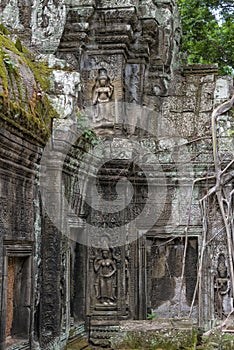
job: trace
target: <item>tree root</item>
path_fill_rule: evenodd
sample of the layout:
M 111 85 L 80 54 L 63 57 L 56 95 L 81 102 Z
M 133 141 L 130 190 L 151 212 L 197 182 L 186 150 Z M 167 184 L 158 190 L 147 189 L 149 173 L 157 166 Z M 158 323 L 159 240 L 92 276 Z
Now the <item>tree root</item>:
M 227 190 L 228 186 L 232 187 L 232 180 L 234 176 L 234 171 L 230 169 L 234 163 L 234 159 L 229 162 L 223 170 L 218 150 L 217 131 L 217 117 L 222 114 L 230 110 L 234 104 L 234 93 L 232 98 L 228 101 L 217 107 L 213 112 L 211 117 L 212 129 L 212 138 L 214 167 L 214 175 L 196 179 L 193 183 L 189 206 L 189 212 L 187 224 L 185 231 L 185 243 L 182 267 L 181 279 L 182 281 L 180 290 L 178 314 L 179 318 L 181 315 L 182 292 L 184 281 L 186 258 L 188 243 L 188 235 L 191 219 L 191 214 L 193 194 L 195 185 L 199 182 L 211 179 L 215 179 L 215 185 L 209 189 L 206 195 L 199 201 L 201 209 L 203 232 L 201 249 L 199 259 L 197 278 L 190 310 L 189 317 L 191 317 L 197 295 L 201 301 L 202 276 L 204 256 L 205 254 L 206 248 L 219 233 L 225 228 L 227 243 L 227 248 L 231 285 L 232 299 L 234 296 L 234 229 L 233 207 L 234 189 Z M 207 242 L 208 233 L 207 212 L 207 201 L 211 196 L 215 196 L 217 198 L 218 206 L 222 219 L 224 227 Z M 232 304 L 232 310 L 222 324 L 216 328 L 222 329 L 230 321 L 230 316 L 234 313 L 234 309 Z M 199 305 L 199 323 L 201 319 L 201 308 Z

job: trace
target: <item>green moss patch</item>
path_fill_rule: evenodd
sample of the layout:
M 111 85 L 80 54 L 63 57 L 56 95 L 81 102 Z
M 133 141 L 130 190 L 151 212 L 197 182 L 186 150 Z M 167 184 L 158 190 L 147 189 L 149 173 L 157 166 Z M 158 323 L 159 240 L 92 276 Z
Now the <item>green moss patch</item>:
M 220 330 L 214 330 L 208 335 L 203 335 L 202 337 L 201 344 L 196 348 L 199 350 L 213 350 L 217 349 L 228 350 L 234 350 L 234 335 L 230 333 L 224 333 Z
M 17 39 L 15 44 L 8 36 L 4 34 L 0 31 L 0 44 L 1 50 L 4 50 L 4 48 L 14 53 L 21 59 L 22 63 L 26 64 L 31 70 L 33 73 L 37 82 L 39 82 L 43 90 L 46 91 L 49 87 L 50 83 L 48 78 L 51 73 L 52 69 L 48 67 L 46 63 L 42 62 L 36 62 L 36 61 L 32 53 L 26 48 L 21 45 L 23 44 L 19 44 L 19 39 L 18 41 Z
M 44 144 L 50 135 L 50 129 L 49 125 L 42 120 L 42 118 L 37 116 L 38 115 L 33 115 L 29 113 L 23 109 L 16 103 L 5 97 L 4 95 L 0 94 L 0 125 L 5 126 L 10 125 L 18 130 L 34 139 L 36 139 L 40 144 Z
M 51 73 L 51 69 L 43 62 L 36 62 L 33 56 L 21 43 L 18 38 L 15 44 L 10 38 L 9 33 L 4 26 L 0 25 L 0 114 L 1 124 L 7 123 L 44 142 L 46 142 L 50 134 L 51 122 L 51 117 L 58 117 L 57 113 L 52 106 L 46 94 L 50 84 L 49 77 Z
M 117 350 L 123 349 L 128 350 L 135 350 L 139 349 L 150 350 L 213 350 L 217 349 L 228 350 L 234 350 L 234 335 L 217 330 L 212 331 L 209 335 L 202 335 L 200 330 L 195 328 L 192 330 L 182 330 L 177 329 L 169 330 L 160 330 L 156 332 L 143 331 L 139 332 L 126 332 L 118 335 L 111 340 L 111 345 L 112 349 Z
M 85 350 L 91 349 L 91 348 L 86 340 L 82 338 L 80 338 L 72 342 L 67 345 L 66 350 L 78 350 L 87 349 Z
M 111 344 L 113 349 L 134 349 L 157 350 L 192 350 L 196 349 L 197 339 L 197 332 L 193 330 L 159 330 L 161 331 L 153 332 L 145 331 L 139 332 L 127 332 L 122 335 L 117 336 L 116 338 L 112 339 Z

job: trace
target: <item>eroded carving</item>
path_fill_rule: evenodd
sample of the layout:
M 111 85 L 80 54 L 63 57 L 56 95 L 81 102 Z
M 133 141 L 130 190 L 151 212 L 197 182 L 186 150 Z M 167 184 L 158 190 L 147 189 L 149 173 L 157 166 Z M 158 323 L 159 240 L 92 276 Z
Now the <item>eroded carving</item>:
M 113 94 L 114 88 L 110 82 L 110 78 L 108 77 L 106 69 L 100 69 L 98 73 L 98 77 L 96 78 L 96 82 L 93 88 L 92 98 L 93 104 L 96 108 L 95 113 L 95 121 L 99 121 L 104 120 L 111 121 L 112 117 L 111 109 L 110 106 L 109 102 L 110 102 Z
M 227 306 L 225 300 L 230 290 L 230 280 L 228 274 L 228 270 L 227 268 L 225 254 L 221 253 L 218 258 L 217 269 L 217 273 L 214 280 L 215 296 L 215 310 L 218 316 L 221 318 L 227 314 L 227 310 L 225 310 Z
M 96 294 L 96 298 L 101 304 L 108 305 L 113 305 L 116 301 L 116 262 L 107 244 L 105 246 L 101 251 L 101 255 L 97 257 L 94 261 L 94 270 L 96 274 L 95 290 Z

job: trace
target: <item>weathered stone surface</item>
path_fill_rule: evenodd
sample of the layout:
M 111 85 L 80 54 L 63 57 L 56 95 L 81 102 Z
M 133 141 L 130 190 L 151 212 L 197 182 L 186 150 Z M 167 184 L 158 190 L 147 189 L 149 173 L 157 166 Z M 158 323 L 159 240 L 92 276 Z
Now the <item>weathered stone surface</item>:
M 167 318 L 188 317 L 196 284 L 198 259 L 201 248 L 202 226 L 199 200 L 207 190 L 207 182 L 196 185 L 192 194 L 191 187 L 195 178 L 212 174 L 213 167 L 210 119 L 213 108 L 228 98 L 232 88 L 232 79 L 217 77 L 217 66 L 197 65 L 179 67 L 180 26 L 175 1 L 103 1 L 83 0 L 16 2 L 1 1 L 1 20 L 39 53 L 38 60 L 46 60 L 50 68 L 50 87 L 47 92 L 59 116 L 52 124 L 52 137 L 45 150 L 34 133 L 31 137 L 17 125 L 5 121 L 1 123 L 0 176 L 0 278 L 1 318 L 0 349 L 5 349 L 6 335 L 16 336 L 12 341 L 19 344 L 18 336 L 25 338 L 30 349 L 63 349 L 69 338 L 73 340 L 86 330 L 89 334 L 89 340 L 98 346 L 106 346 L 120 328 L 124 331 L 145 329 L 176 328 L 176 322 Z M 206 327 L 215 318 L 221 319 L 229 313 L 231 300 L 226 243 L 222 236 L 222 219 L 217 213 L 211 211 L 207 237 L 212 241 L 203 268 L 204 283 L 191 315 Z M 229 113 L 219 118 L 218 128 L 220 150 L 224 156 L 225 162 L 233 156 L 233 140 L 228 135 L 228 130 L 234 126 Z M 26 99 L 31 100 L 34 93 L 35 77 L 26 65 L 21 63 L 17 52 L 9 55 L 19 65 L 21 80 L 27 86 Z M 44 185 L 38 184 L 40 154 L 47 156 L 47 171 L 40 178 Z M 152 312 L 167 319 L 165 323 L 132 321 L 145 319 Z M 101 142 L 93 154 L 88 155 L 88 148 L 96 146 L 96 140 L 90 128 L 100 136 Z M 19 94 L 13 95 L 18 84 L 14 83 L 9 92 L 10 98 L 19 101 Z M 184 262 L 185 237 L 190 214 L 188 244 Z M 85 125 L 76 117 L 79 109 L 85 116 Z M 184 267 L 184 281 L 180 278 Z M 10 258 L 15 258 L 14 269 Z M 45 198 L 49 203 L 49 209 L 45 203 Z M 41 167 L 46 165 L 42 158 Z
M 1 244 L 2 249 L 0 254 L 1 266 L 4 266 L 4 274 L 2 270 L 1 288 L 3 300 L 8 300 L 8 304 L 4 303 L 1 312 L 1 325 L 0 348 L 5 350 L 5 341 L 6 331 L 8 336 L 19 338 L 29 339 L 29 331 L 34 310 L 34 303 L 32 295 L 34 288 L 34 283 L 32 279 L 33 255 L 33 246 L 35 242 L 34 229 L 34 218 L 36 210 L 34 206 L 35 193 L 34 191 L 35 187 L 34 180 L 36 172 L 36 167 L 39 157 L 39 148 L 28 141 L 24 140 L 18 136 L 14 135 L 8 130 L 2 127 L 1 130 L 1 171 L 0 169 L 1 187 L 0 195 L 1 201 L 1 224 L 0 228 Z M 10 306 L 10 293 L 12 296 L 13 307 Z M 10 265 L 10 261 L 14 261 L 14 265 Z M 13 271 L 10 266 L 14 266 Z M 9 275 L 7 272 L 9 267 Z

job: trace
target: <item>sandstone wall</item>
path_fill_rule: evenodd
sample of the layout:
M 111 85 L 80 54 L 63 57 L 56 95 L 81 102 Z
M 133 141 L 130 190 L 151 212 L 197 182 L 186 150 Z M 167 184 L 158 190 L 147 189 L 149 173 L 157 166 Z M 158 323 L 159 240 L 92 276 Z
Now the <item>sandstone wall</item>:
M 27 340 L 30 338 L 33 327 L 34 305 L 36 297 L 35 293 L 38 281 L 36 279 L 39 261 L 37 253 L 40 240 L 40 234 L 37 238 L 35 232 L 39 233 L 37 228 L 35 219 L 38 214 L 36 204 L 39 200 L 37 187 L 35 182 L 40 152 L 40 148 L 35 144 L 29 141 L 21 134 L 8 126 L 1 124 L 1 169 L 0 173 L 1 183 L 1 226 L 0 230 L 1 242 L 1 298 L 2 302 L 1 315 L 1 349 L 5 349 L 5 337 L 7 334 L 9 345 L 12 341 L 12 337 L 21 338 Z
M 144 319 L 153 310 L 160 317 L 188 317 L 197 277 L 197 267 L 203 232 L 199 200 L 213 182 L 204 181 L 194 187 L 185 270 L 185 284 L 181 278 L 186 230 L 189 216 L 192 184 L 196 178 L 213 174 L 211 127 L 211 113 L 216 106 L 229 98 L 233 87 L 232 78 L 217 76 L 217 67 L 202 65 L 181 67 L 179 59 L 180 25 L 174 1 L 39 1 L 28 2 L 11 0 L 1 2 L 1 21 L 34 50 L 38 61 L 46 61 L 49 67 L 48 74 L 50 82 L 46 95 L 55 106 L 49 117 L 60 116 L 51 123 L 51 129 L 44 132 L 34 119 L 22 122 L 13 108 L 7 112 L 7 104 L 3 97 L 4 110 L 1 116 L 0 147 L 0 212 L 0 275 L 1 321 L 0 348 L 5 349 L 6 340 L 33 349 L 62 349 L 70 338 L 84 332 L 84 323 L 93 343 L 98 345 L 107 343 L 109 338 L 118 330 L 119 322 L 128 319 Z M 231 297 L 230 290 L 226 291 L 221 303 L 214 280 L 227 253 L 225 239 L 213 240 L 203 271 L 204 285 L 192 311 L 192 317 L 209 327 L 215 317 L 222 318 L 229 310 Z M 116 202 L 116 178 L 132 181 L 135 199 L 123 210 L 106 214 L 101 206 L 97 209 L 97 195 L 92 186 L 96 170 L 99 194 L 119 208 L 121 203 Z M 218 121 L 219 147 L 225 165 L 233 156 L 233 140 L 228 132 L 233 126 L 232 113 L 226 113 Z M 165 185 L 165 194 L 156 188 L 155 195 L 148 204 L 149 211 L 159 208 L 160 214 L 149 228 L 147 224 L 147 213 L 138 225 L 134 221 L 141 212 L 148 199 L 146 180 L 152 183 Z M 112 290 L 103 296 L 97 262 L 102 259 L 103 246 L 107 250 L 114 270 L 114 278 L 108 285 Z M 110 84 L 114 92 L 110 96 L 110 109 L 94 104 L 93 95 L 101 74 Z M 21 75 L 30 77 L 26 97 L 29 103 L 42 90 L 33 87 L 36 83 L 32 71 Z M 221 219 L 215 211 L 209 214 L 217 219 L 209 226 L 210 239 L 220 230 Z M 103 147 L 89 157 L 82 156 L 97 145 L 90 128 L 100 137 Z M 145 152 L 139 166 L 133 164 L 136 158 L 132 141 Z M 21 104 L 16 83 L 10 90 L 9 99 Z M 20 65 L 19 52 L 9 56 Z M 84 127 L 80 119 L 83 112 L 89 124 Z M 160 172 L 151 171 L 159 163 Z M 30 103 L 24 108 L 32 112 Z M 227 272 L 224 283 L 229 283 Z M 29 72 L 24 63 L 24 72 Z

